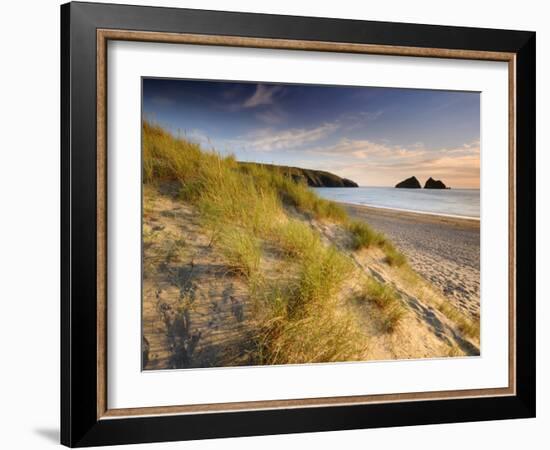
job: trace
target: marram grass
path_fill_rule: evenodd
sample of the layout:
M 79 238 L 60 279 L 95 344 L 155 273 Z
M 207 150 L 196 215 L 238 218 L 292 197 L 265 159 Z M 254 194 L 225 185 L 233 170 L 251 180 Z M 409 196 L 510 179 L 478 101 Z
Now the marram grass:
M 180 198 L 196 207 L 206 230 L 212 234 L 212 243 L 224 257 L 228 270 L 248 283 L 251 298 L 255 301 L 258 322 L 256 362 L 260 364 L 279 364 L 361 360 L 365 355 L 367 339 L 357 319 L 342 294 L 342 287 L 353 277 L 361 276 L 349 258 L 341 250 L 323 243 L 320 234 L 303 220 L 292 218 L 291 210 L 310 219 L 340 223 L 351 235 L 354 250 L 375 245 L 385 250 L 389 264 L 400 265 L 405 263 L 404 257 L 380 234 L 362 222 L 350 221 L 345 210 L 336 203 L 320 198 L 304 183 L 295 181 L 281 171 L 271 170 L 261 165 L 240 165 L 233 156 L 223 156 L 213 151 L 205 151 L 199 145 L 182 138 L 176 138 L 159 126 L 144 121 L 143 126 L 143 179 L 145 184 L 171 183 L 176 185 Z M 393 330 L 403 314 L 393 293 L 371 283 L 365 291 L 365 296 L 378 303 L 385 316 L 387 330 Z M 286 268 L 285 275 L 276 281 L 263 279 L 260 269 L 264 255 L 264 243 L 277 248 Z

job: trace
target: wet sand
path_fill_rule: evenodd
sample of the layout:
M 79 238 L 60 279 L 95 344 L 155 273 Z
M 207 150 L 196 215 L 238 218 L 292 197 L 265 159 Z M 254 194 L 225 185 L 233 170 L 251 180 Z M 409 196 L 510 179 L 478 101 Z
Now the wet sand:
M 480 221 L 476 220 L 400 211 L 341 203 L 352 217 L 366 221 L 379 231 L 385 233 L 404 254 L 408 257 L 411 267 L 441 290 L 443 294 L 464 312 L 473 317 L 479 317 L 480 303 L 479 291 L 480 281 Z

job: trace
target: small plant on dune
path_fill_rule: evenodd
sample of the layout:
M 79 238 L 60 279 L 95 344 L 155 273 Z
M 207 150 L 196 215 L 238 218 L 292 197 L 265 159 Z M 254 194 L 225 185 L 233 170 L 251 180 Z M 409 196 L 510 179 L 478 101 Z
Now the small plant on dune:
M 404 266 L 407 262 L 405 255 L 400 252 L 395 248 L 393 244 L 388 241 L 385 241 L 382 247 L 384 252 L 386 256 L 386 262 L 391 266 L 399 267 Z
M 470 337 L 479 339 L 480 335 L 480 326 L 479 321 L 475 322 L 467 317 L 455 307 L 447 300 L 443 300 L 437 304 L 437 309 L 456 324 L 460 332 Z
M 312 229 L 296 222 L 289 222 L 283 230 L 286 234 L 286 245 L 295 255 L 296 273 L 285 280 L 280 278 L 273 287 L 259 289 L 260 310 L 265 314 L 258 340 L 259 363 L 264 364 L 302 363 L 359 360 L 363 357 L 366 349 L 366 338 L 353 313 L 344 304 L 340 294 L 342 285 L 353 269 L 351 261 L 334 247 L 325 247 Z M 307 244 L 303 245 L 295 238 L 304 234 Z
M 281 204 L 276 192 L 272 189 L 268 189 L 256 183 L 253 177 L 243 175 L 234 168 L 232 159 L 220 159 L 210 166 L 202 168 L 203 187 L 196 202 L 202 214 L 213 225 L 226 224 L 235 224 L 243 228 L 249 229 L 258 236 L 268 232 L 282 214 Z
M 410 266 L 406 265 L 400 268 L 400 276 L 402 280 L 406 282 L 411 292 L 415 295 L 427 302 L 434 305 L 442 314 L 456 324 L 458 330 L 465 335 L 475 339 L 479 339 L 480 333 L 480 329 L 479 318 L 476 320 L 469 317 L 452 304 L 448 299 L 443 299 L 439 296 L 434 294 L 431 288 Z
M 296 298 L 300 298 L 299 287 L 291 283 L 282 288 L 277 285 L 270 289 L 264 290 L 263 307 L 264 312 L 268 311 L 266 319 L 262 325 L 261 332 L 258 337 L 258 364 L 288 364 L 361 360 L 366 350 L 367 344 L 366 337 L 352 312 L 348 309 L 340 307 L 334 302 L 309 308 L 308 314 L 290 314 L 292 306 L 296 304 Z
M 261 246 L 259 241 L 252 235 L 242 230 L 232 228 L 222 233 L 219 239 L 219 245 L 226 258 L 227 264 L 234 273 L 251 278 L 258 272 L 261 258 Z
M 364 285 L 359 299 L 367 300 L 375 304 L 378 308 L 381 314 L 381 322 L 383 327 L 386 332 L 393 332 L 397 327 L 405 315 L 405 309 L 399 299 L 396 291 L 390 285 L 381 283 L 377 281 L 372 277 L 368 277 Z
M 365 299 L 370 301 L 376 304 L 379 308 L 383 309 L 385 308 L 397 300 L 397 294 L 394 289 L 390 285 L 381 283 L 371 277 L 368 277 L 364 284 L 363 295 Z
M 351 313 L 333 308 L 320 310 L 297 320 L 289 320 L 283 318 L 272 326 L 259 343 L 263 351 L 258 352 L 262 357 L 260 364 L 293 364 L 323 362 L 336 362 L 361 360 L 367 348 L 367 341 L 355 319 Z
M 160 181 L 184 181 L 191 177 L 204 160 L 205 156 L 199 145 L 183 139 L 177 139 L 160 127 L 145 121 L 143 124 L 143 144 L 142 148 L 143 154 L 143 178 L 145 183 L 154 183 Z
M 145 224 L 143 225 L 142 234 L 142 240 L 143 248 L 145 249 L 150 247 L 156 242 L 157 242 L 158 235 L 158 231 L 153 230 L 151 226 L 149 224 Z
M 402 305 L 398 304 L 399 303 L 395 303 L 390 307 L 386 308 L 384 312 L 385 315 L 383 319 L 383 326 L 384 330 L 391 333 L 391 332 L 395 331 L 402 319 L 405 315 L 405 311 Z
M 464 352 L 454 343 L 451 343 L 450 346 L 447 351 L 447 356 L 450 357 L 457 357 L 464 356 Z
M 165 260 L 167 263 L 180 262 L 186 255 L 186 244 L 184 240 L 175 238 L 173 239 L 169 239 L 163 240 L 163 250 L 165 254 Z
M 296 220 L 292 219 L 287 222 L 279 226 L 273 230 L 273 238 L 277 245 L 284 254 L 289 257 L 295 257 L 302 258 L 314 251 L 315 248 L 321 246 L 321 241 L 319 235 L 310 227 L 306 224 Z
M 383 245 L 386 241 L 384 235 L 373 230 L 371 226 L 365 222 L 356 220 L 347 223 L 347 228 L 351 235 L 352 240 L 351 245 L 354 250 L 358 250 L 363 248 L 367 248 L 371 246 L 378 246 Z
M 320 219 L 325 219 L 337 222 L 343 222 L 347 220 L 348 216 L 345 210 L 339 205 L 334 202 L 328 200 L 322 199 L 317 197 L 316 201 L 313 206 L 313 211 L 315 218 Z
M 376 231 L 366 222 L 357 220 L 349 221 L 346 225 L 347 229 L 351 235 L 351 245 L 352 249 L 357 250 L 374 246 L 381 247 L 385 254 L 385 261 L 391 266 L 399 267 L 404 266 L 407 262 L 405 255 L 398 251 L 395 247 L 383 234 Z
M 350 276 L 350 272 L 354 269 L 351 261 L 334 247 L 328 247 L 318 246 L 303 258 L 298 273 L 298 286 L 294 304 L 291 313 L 297 309 L 301 310 L 315 303 L 315 309 L 320 305 L 325 305 L 329 302 L 336 300 L 339 289 L 346 278 Z
M 190 180 L 182 184 L 179 190 L 179 196 L 182 200 L 192 202 L 200 197 L 201 192 L 203 192 L 204 188 L 204 180 L 198 179 L 194 180 Z
M 281 198 L 285 204 L 295 207 L 299 211 L 307 214 L 317 219 L 325 219 L 337 222 L 344 222 L 348 217 L 346 211 L 340 206 L 334 202 L 321 198 L 310 189 L 304 181 L 297 181 L 286 175 L 278 171 L 269 171 L 273 186 L 277 189 Z
M 347 222 L 347 228 L 351 235 L 351 247 L 355 250 L 359 250 L 363 248 L 368 248 L 372 246 L 381 247 L 385 254 L 385 261 L 391 266 L 400 267 L 406 265 L 407 261 L 405 255 L 398 251 L 392 243 L 381 233 L 377 232 L 367 223 L 362 221 L 355 220 Z

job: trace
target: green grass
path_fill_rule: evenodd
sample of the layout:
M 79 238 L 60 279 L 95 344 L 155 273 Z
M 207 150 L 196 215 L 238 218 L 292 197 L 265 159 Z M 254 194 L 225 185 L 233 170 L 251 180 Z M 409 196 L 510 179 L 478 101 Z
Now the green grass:
M 161 181 L 174 181 L 179 184 L 181 198 L 194 204 L 199 208 L 205 221 L 213 228 L 220 224 L 233 224 L 252 231 L 256 234 L 267 231 L 282 213 L 282 207 L 279 196 L 275 190 L 256 184 L 254 178 L 240 174 L 234 157 L 223 157 L 216 153 L 204 151 L 197 145 L 182 139 L 177 139 L 157 126 L 150 125 L 146 121 L 143 126 L 143 178 L 146 183 L 157 183 Z
M 304 220 L 296 218 L 296 211 L 307 218 L 337 223 L 349 232 L 352 250 L 358 250 L 374 246 L 382 250 L 389 265 L 400 269 L 399 274 L 411 272 L 406 259 L 383 234 L 377 232 L 364 222 L 350 220 L 345 210 L 336 203 L 319 198 L 304 182 L 296 181 L 284 171 L 269 169 L 259 164 L 242 166 L 231 156 L 225 157 L 213 151 L 205 151 L 197 144 L 174 137 L 158 126 L 143 122 L 143 182 L 153 187 L 166 182 L 175 187 L 180 198 L 197 209 L 205 229 L 212 234 L 212 243 L 220 252 L 229 270 L 246 281 L 250 295 L 257 307 L 257 360 L 259 364 L 279 364 L 363 360 L 368 340 L 352 309 L 348 307 L 344 292 L 349 285 L 348 281 L 357 276 L 355 266 L 343 252 L 324 243 L 319 233 Z M 369 277 L 358 298 L 372 303 L 384 331 L 390 333 L 396 330 L 406 313 L 405 306 L 392 286 L 382 284 Z M 457 324 L 457 328 L 466 335 L 479 337 L 479 324 L 471 321 L 446 301 L 436 305 L 439 310 Z M 265 278 L 260 268 L 266 257 L 266 249 L 275 249 L 282 258 L 276 280 Z M 179 261 L 185 254 L 185 242 L 173 239 L 157 249 L 167 261 Z M 144 228 L 144 247 L 158 246 L 160 237 L 154 229 Z M 144 203 L 144 216 L 152 214 L 151 205 Z
M 377 281 L 373 277 L 368 277 L 359 296 L 360 300 L 364 300 L 369 301 L 376 305 L 380 313 L 380 317 L 382 326 L 385 331 L 390 333 L 396 330 L 399 324 L 405 315 L 406 311 L 403 305 L 399 299 L 398 295 L 394 288 L 387 284 L 383 284 Z
M 345 306 L 341 294 L 343 285 L 351 274 L 354 268 L 350 259 L 333 247 L 323 245 L 317 232 L 305 224 L 292 220 L 278 228 L 275 240 L 288 256 L 292 256 L 281 278 L 274 282 L 257 290 L 255 294 L 263 317 L 261 331 L 258 340 L 258 364 L 276 364 L 360 360 L 366 349 L 366 337 L 351 310 Z
M 270 170 L 260 165 L 251 167 L 247 167 L 245 171 L 254 176 L 257 182 L 267 184 L 276 190 L 284 204 L 291 206 L 313 218 L 320 219 L 325 219 L 340 222 L 347 220 L 348 217 L 346 212 L 342 207 L 335 203 L 321 198 L 310 189 L 305 182 L 294 181 L 292 178 L 279 171 Z
M 329 247 L 317 246 L 302 259 L 300 269 L 298 272 L 298 286 L 296 298 L 296 303 L 300 306 L 310 306 L 319 307 L 327 304 L 335 299 L 340 288 L 345 279 L 350 275 L 350 272 L 353 268 L 351 261 L 334 247 Z
M 358 250 L 375 246 L 379 247 L 385 252 L 385 261 L 391 266 L 400 267 L 407 264 L 407 260 L 404 254 L 398 251 L 395 247 L 383 234 L 376 231 L 366 222 L 354 220 L 348 220 L 346 226 L 351 236 L 351 248 L 354 250 Z
M 456 324 L 460 332 L 470 337 L 479 339 L 480 335 L 480 325 L 479 321 L 473 321 L 465 315 L 448 301 L 444 300 L 437 304 L 437 309 L 442 313 L 448 318 Z
M 382 248 L 386 256 L 386 262 L 391 266 L 399 267 L 403 266 L 407 264 L 407 260 L 404 254 L 398 251 L 391 242 L 385 241 L 382 246 Z
M 379 308 L 383 309 L 389 306 L 397 300 L 397 294 L 393 288 L 389 285 L 380 283 L 373 278 L 372 277 L 368 277 L 364 284 L 364 288 L 363 293 L 365 299 L 370 301 L 377 305 Z
M 313 286 L 319 284 L 312 280 L 317 277 L 310 273 L 293 282 L 279 280 L 275 285 L 261 291 L 263 295 L 261 304 L 265 319 L 262 323 L 261 332 L 258 337 L 258 364 L 285 364 L 342 361 L 361 360 L 367 348 L 367 339 L 351 310 L 342 306 L 332 297 L 325 297 L 329 301 L 320 304 L 314 300 L 319 300 L 319 291 Z M 333 279 L 330 283 L 333 289 L 338 286 L 338 281 Z
M 217 153 L 202 150 L 199 145 L 180 138 L 176 138 L 158 126 L 144 122 L 143 127 L 143 178 L 145 183 L 157 183 L 161 181 L 174 181 L 180 183 L 180 198 L 198 205 L 205 216 L 214 222 L 226 221 L 261 232 L 267 231 L 283 212 L 283 206 L 291 206 L 313 218 L 337 221 L 347 220 L 347 213 L 338 204 L 320 198 L 304 183 L 294 181 L 282 172 L 271 170 L 261 165 L 240 166 L 233 156 L 223 157 Z
M 399 275 L 401 280 L 406 283 L 407 291 L 427 303 L 431 304 L 435 307 L 452 322 L 457 325 L 458 331 L 471 338 L 479 339 L 480 335 L 480 326 L 479 319 L 476 320 L 469 317 L 451 303 L 451 301 L 438 295 L 434 295 L 433 288 L 410 267 L 405 265 L 399 269 Z
M 302 258 L 313 252 L 315 248 L 319 247 L 321 244 L 319 235 L 309 226 L 305 223 L 292 219 L 287 222 L 277 227 L 273 230 L 273 238 L 279 249 L 285 256 L 295 258 L 295 257 Z
M 354 220 L 347 223 L 347 228 L 351 235 L 352 240 L 351 245 L 354 250 L 358 250 L 363 248 L 367 248 L 371 246 L 381 246 L 386 240 L 383 234 L 376 232 L 368 223 L 361 221 Z
M 230 228 L 222 233 L 219 239 L 219 245 L 222 251 L 225 256 L 227 265 L 235 274 L 250 278 L 256 275 L 259 269 L 262 251 L 260 241 L 249 233 L 245 233 L 238 229 L 234 228 Z
M 335 203 L 331 201 L 319 198 L 318 198 L 316 202 L 314 203 L 312 208 L 314 216 L 319 219 L 326 219 L 338 222 L 344 222 L 348 217 L 346 211 L 342 207 Z
M 167 181 L 175 185 L 181 199 L 197 208 L 204 226 L 212 235 L 212 245 L 219 249 L 230 271 L 246 280 L 251 297 L 257 303 L 257 321 L 260 325 L 257 338 L 257 359 L 259 364 L 268 364 L 359 360 L 365 354 L 366 338 L 342 292 L 346 281 L 354 276 L 354 265 L 344 253 L 335 248 L 324 244 L 319 233 L 303 221 L 289 218 L 297 211 L 309 218 L 330 221 L 347 226 L 353 237 L 356 250 L 371 245 L 381 246 L 386 250 L 387 240 L 361 221 L 350 222 L 346 211 L 336 203 L 320 198 L 303 182 L 296 181 L 282 171 L 269 169 L 259 164 L 241 165 L 231 156 L 225 157 L 213 151 L 205 151 L 198 145 L 181 138 L 175 138 L 159 126 L 143 122 L 143 178 L 145 183 L 153 186 Z M 267 248 L 274 248 L 284 256 L 281 268 L 282 275 L 275 281 L 264 279 L 260 269 Z M 386 305 L 384 309 L 387 329 L 392 329 L 400 318 L 400 310 Z

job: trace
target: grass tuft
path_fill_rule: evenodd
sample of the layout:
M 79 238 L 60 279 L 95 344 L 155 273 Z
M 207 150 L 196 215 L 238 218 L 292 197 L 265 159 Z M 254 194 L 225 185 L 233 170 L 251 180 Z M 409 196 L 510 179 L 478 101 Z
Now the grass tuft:
M 296 298 L 300 296 L 297 286 L 293 286 L 289 289 L 288 284 L 286 288 L 275 287 L 269 290 L 264 291 L 264 309 L 269 311 L 269 319 L 265 321 L 258 339 L 258 364 L 290 364 L 324 362 L 353 361 L 362 359 L 367 349 L 367 341 L 366 337 L 352 312 L 348 309 L 340 307 L 331 302 L 323 307 L 310 308 L 308 314 L 296 315 L 289 314 L 290 306 L 296 303 Z
M 351 260 L 333 247 L 324 246 L 316 232 L 305 225 L 291 221 L 282 228 L 278 237 L 290 254 L 294 255 L 293 262 L 295 266 L 294 275 L 285 280 L 278 280 L 276 284 L 268 288 L 260 289 L 260 309 L 266 314 L 258 341 L 259 364 L 278 364 L 360 360 L 366 351 L 366 337 L 351 310 L 346 307 L 341 296 L 342 287 L 353 268 Z
M 357 250 L 374 246 L 378 246 L 384 251 L 386 262 L 391 266 L 400 267 L 406 264 L 407 262 L 405 255 L 398 251 L 392 243 L 381 233 L 377 232 L 366 222 L 353 220 L 355 221 L 348 221 L 347 228 L 351 235 L 351 245 L 352 249 Z
M 220 234 L 219 244 L 226 258 L 226 262 L 228 266 L 234 273 L 250 278 L 257 274 L 259 269 L 261 257 L 261 246 L 260 241 L 248 233 L 245 233 L 238 229 L 232 228 Z
M 480 325 L 479 321 L 474 322 L 469 318 L 463 314 L 460 310 L 452 305 L 448 300 L 444 300 L 437 304 L 437 309 L 442 313 L 448 318 L 455 323 L 459 331 L 464 334 L 472 338 L 479 339 L 480 335 Z
M 406 313 L 405 309 L 399 298 L 397 293 L 394 288 L 387 284 L 382 284 L 370 276 L 366 281 L 360 295 L 360 299 L 369 301 L 376 305 L 380 311 L 382 327 L 385 331 L 390 333 L 396 330 L 399 324 Z
M 393 244 L 388 241 L 385 241 L 382 247 L 384 252 L 386 256 L 386 262 L 391 266 L 399 267 L 403 266 L 408 262 L 404 254 L 400 252 L 395 248 Z
M 320 246 L 315 248 L 310 253 L 303 258 L 299 272 L 298 279 L 297 299 L 300 305 L 307 305 L 314 304 L 317 306 L 333 301 L 337 296 L 338 291 L 343 282 L 349 275 L 353 267 L 351 261 L 334 247 L 324 247 Z
M 297 210 L 317 219 L 324 219 L 339 222 L 344 222 L 348 217 L 346 211 L 340 206 L 334 202 L 319 197 L 315 192 L 310 189 L 304 181 L 296 181 L 279 171 L 264 169 L 263 176 L 270 175 L 272 184 L 277 190 L 284 203 L 297 209 Z
M 347 223 L 347 228 L 351 235 L 352 239 L 351 245 L 354 250 L 358 250 L 363 248 L 367 248 L 371 246 L 379 246 L 384 244 L 386 240 L 383 234 L 377 232 L 368 224 L 366 222 L 354 220 Z
M 422 278 L 407 265 L 400 268 L 400 278 L 405 281 L 412 294 L 429 303 L 436 307 L 439 311 L 456 325 L 459 331 L 470 338 L 479 339 L 480 335 L 480 325 L 479 321 L 469 317 L 452 304 L 448 299 L 442 298 L 438 295 L 434 295 L 432 288 L 428 286 Z
M 313 229 L 303 222 L 291 219 L 287 222 L 274 229 L 273 234 L 275 243 L 285 256 L 302 258 L 309 254 L 313 253 L 317 247 L 321 245 L 320 237 Z

